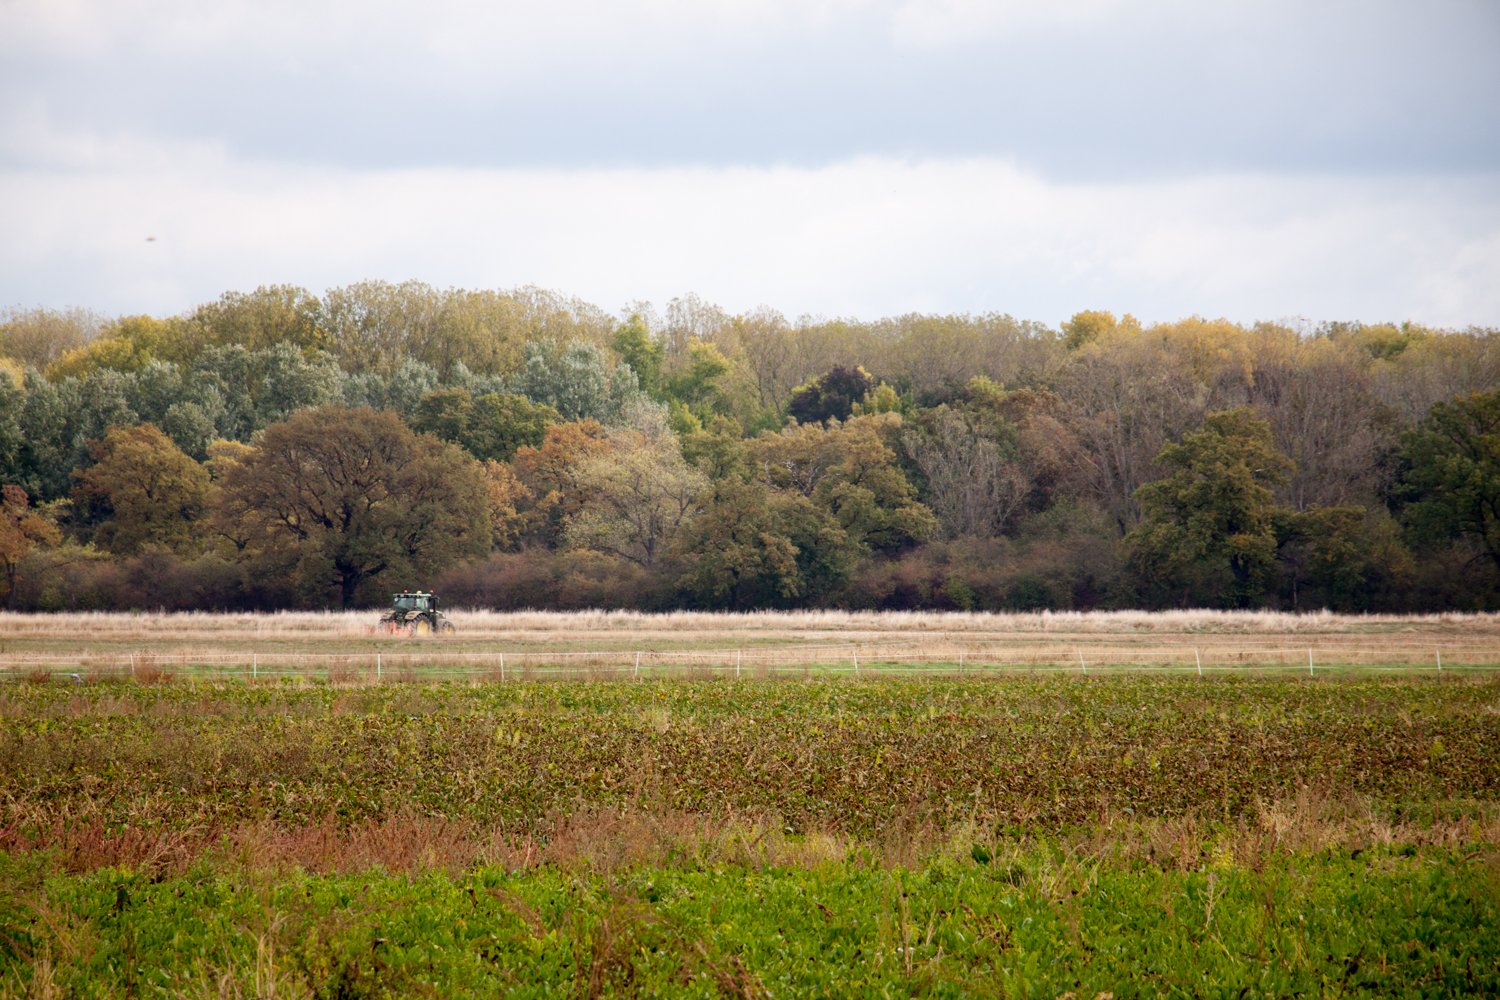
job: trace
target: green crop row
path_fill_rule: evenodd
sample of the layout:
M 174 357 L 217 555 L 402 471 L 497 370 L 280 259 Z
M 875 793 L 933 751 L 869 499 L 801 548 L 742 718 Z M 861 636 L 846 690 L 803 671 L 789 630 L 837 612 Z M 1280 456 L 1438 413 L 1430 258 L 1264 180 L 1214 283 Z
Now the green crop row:
M 1226 864 L 1177 873 L 1078 859 L 1059 863 L 1057 852 L 1038 848 L 1002 864 L 946 859 L 916 871 L 833 866 L 810 870 L 741 867 L 640 869 L 617 881 L 548 869 L 519 874 L 493 868 L 407 877 L 376 871 L 333 877 L 286 874 L 275 878 L 202 869 L 159 882 L 124 869 L 50 879 L 5 898 L 0 938 L 5 993 L 85 997 L 174 996 L 375 997 L 379 996 L 936 997 L 1098 997 L 1482 996 L 1500 993 L 1500 890 L 1494 864 L 1432 850 L 1281 857 L 1257 871 Z

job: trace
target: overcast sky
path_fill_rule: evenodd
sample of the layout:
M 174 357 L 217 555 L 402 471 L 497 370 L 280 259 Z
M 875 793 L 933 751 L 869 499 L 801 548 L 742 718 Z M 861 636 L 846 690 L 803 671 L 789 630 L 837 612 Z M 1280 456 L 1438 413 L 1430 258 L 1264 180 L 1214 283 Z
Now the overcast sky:
M 542 2 L 0 0 L 0 303 L 175 313 L 227 290 L 280 282 L 321 289 L 369 277 L 481 288 L 540 284 L 611 307 L 693 291 L 736 312 L 765 302 L 787 313 L 871 317 L 907 311 L 1004 312 L 1053 324 L 1086 307 L 1162 321 L 1195 314 L 1246 321 L 1299 317 L 1500 325 L 1500 2 L 1466 2 L 1184 2 L 913 0 L 552 0 Z

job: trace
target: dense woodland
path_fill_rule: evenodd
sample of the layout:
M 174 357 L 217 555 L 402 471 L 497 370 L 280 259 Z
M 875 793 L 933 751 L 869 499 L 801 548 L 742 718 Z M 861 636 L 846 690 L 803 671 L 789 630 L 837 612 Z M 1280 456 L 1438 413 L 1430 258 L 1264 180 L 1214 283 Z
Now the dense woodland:
M 1332 322 L 1313 330 L 1192 319 L 1148 326 L 1104 312 L 1081 312 L 1056 329 L 998 314 L 792 321 L 769 309 L 734 317 L 690 295 L 658 311 L 642 302 L 618 315 L 541 290 L 469 291 L 369 282 L 314 294 L 284 286 L 229 293 L 182 316 L 105 318 L 80 310 L 13 309 L 0 327 L 0 588 L 12 609 L 260 609 L 384 604 L 393 588 L 435 588 L 449 603 L 490 607 L 730 608 L 799 607 L 1005 609 L 1213 606 L 1404 611 L 1500 608 L 1500 332 Z

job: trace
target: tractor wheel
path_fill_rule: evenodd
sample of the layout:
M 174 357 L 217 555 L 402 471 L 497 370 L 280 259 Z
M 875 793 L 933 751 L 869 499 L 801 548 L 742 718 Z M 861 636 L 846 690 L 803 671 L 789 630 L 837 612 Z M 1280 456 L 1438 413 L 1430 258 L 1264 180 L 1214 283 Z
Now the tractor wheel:
M 440 634 L 453 634 L 456 630 L 451 621 L 444 619 L 439 621 L 437 628 Z
M 425 636 L 430 634 L 432 630 L 430 622 L 424 618 L 416 621 L 413 626 L 412 633 L 418 636 Z

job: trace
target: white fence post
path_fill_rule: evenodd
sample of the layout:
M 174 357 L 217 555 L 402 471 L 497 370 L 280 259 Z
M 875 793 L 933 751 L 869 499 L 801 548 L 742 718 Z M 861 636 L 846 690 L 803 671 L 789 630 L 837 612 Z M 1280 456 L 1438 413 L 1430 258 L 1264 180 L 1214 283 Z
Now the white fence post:
M 1079 650 L 1078 654 L 1082 671 L 1084 676 L 1087 676 L 1087 668 L 1081 650 Z
M 502 683 L 504 683 L 506 679 L 506 671 L 503 650 L 499 654 L 501 677 Z
M 636 655 L 633 677 L 634 679 L 638 679 L 639 675 L 639 669 L 641 653 L 638 651 Z
M 1313 659 L 1313 650 L 1309 647 L 1309 672 L 1310 676 L 1314 676 Z
M 252 679 L 258 679 L 258 654 L 253 654 L 252 663 Z
M 1442 670 L 1441 653 L 1440 648 L 1436 650 L 1437 662 L 1437 668 L 1440 673 Z
M 1202 674 L 1201 657 L 1198 649 L 1195 648 L 1195 660 L 1197 663 L 1197 673 L 1200 678 Z
M 857 644 L 853 648 L 853 659 L 854 671 L 857 675 L 859 672 L 859 667 L 857 655 Z

